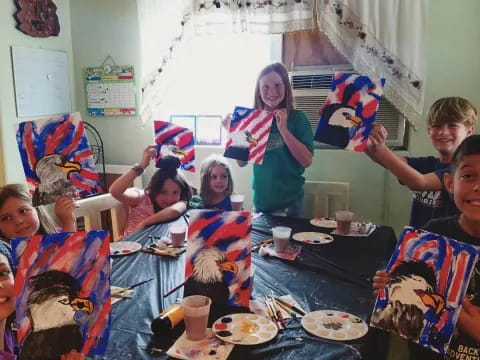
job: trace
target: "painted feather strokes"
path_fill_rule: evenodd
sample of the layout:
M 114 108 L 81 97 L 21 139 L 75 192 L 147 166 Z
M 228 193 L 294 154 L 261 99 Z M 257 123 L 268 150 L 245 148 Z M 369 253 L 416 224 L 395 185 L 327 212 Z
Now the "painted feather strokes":
M 230 124 L 229 133 L 229 139 L 226 144 L 224 155 L 226 157 L 248 162 L 252 162 L 261 165 L 263 161 L 274 116 L 273 113 L 255 109 L 251 109 L 237 106 L 234 110 Z
M 185 296 L 196 294 L 204 295 L 211 298 L 213 303 L 217 305 L 223 305 L 248 307 L 251 291 L 250 269 L 251 265 L 251 214 L 247 212 L 236 212 L 202 211 L 191 211 L 190 223 L 188 233 L 186 272 Z
M 355 74 L 339 72 L 334 74 L 331 90 L 322 109 L 319 122 L 315 136 L 315 140 L 338 147 L 360 152 L 364 152 L 372 127 L 384 89 L 385 79 L 375 79 Z
M 460 305 L 465 294 L 478 257 L 478 251 L 474 246 L 446 238 L 435 234 L 406 227 L 386 268 L 388 275 L 387 288 L 380 290 L 371 319 L 371 325 L 391 331 L 444 355 L 453 334 L 460 311 Z
M 13 239 L 12 244 L 17 271 L 15 279 L 16 311 L 18 330 L 18 341 L 21 346 L 19 359 L 59 359 L 61 355 L 68 354 L 74 350 L 80 353 L 92 355 L 100 355 L 104 353 L 108 342 L 111 306 L 110 297 L 110 287 L 109 236 L 107 231 L 91 231 L 34 236 L 29 238 Z
M 155 137 L 155 142 L 157 145 L 157 152 L 156 161 L 164 157 L 169 156 L 177 157 L 180 161 L 182 169 L 187 171 L 194 172 L 195 170 L 194 161 L 195 157 L 194 146 L 193 132 L 186 128 L 163 121 L 154 121 Z
M 79 113 L 74 113 L 40 120 L 18 123 L 16 135 L 21 158 L 28 186 L 33 198 L 35 205 L 54 203 L 59 196 L 85 197 L 102 191 L 92 154 Z

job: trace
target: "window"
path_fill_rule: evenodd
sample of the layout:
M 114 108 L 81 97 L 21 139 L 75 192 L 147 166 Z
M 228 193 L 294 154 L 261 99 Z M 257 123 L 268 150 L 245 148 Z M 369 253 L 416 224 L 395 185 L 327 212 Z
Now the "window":
M 223 143 L 222 138 L 222 115 L 170 115 L 170 122 L 175 124 L 193 130 L 194 140 L 196 145 L 220 145 Z

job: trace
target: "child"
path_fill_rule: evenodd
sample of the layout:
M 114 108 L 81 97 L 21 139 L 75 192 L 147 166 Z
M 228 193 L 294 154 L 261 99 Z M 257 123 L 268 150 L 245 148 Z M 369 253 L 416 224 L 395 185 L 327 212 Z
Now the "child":
M 148 166 L 155 155 L 156 151 L 156 145 L 149 145 L 145 149 L 140 163 L 136 164 L 126 173 L 115 180 L 109 190 L 113 197 L 130 207 L 130 211 L 124 236 L 147 227 L 147 226 L 161 222 L 165 222 L 179 217 L 186 211 L 187 205 L 191 198 L 191 189 L 183 175 L 176 170 L 180 164 L 178 158 L 170 157 L 160 159 L 156 166 L 161 168 L 156 171 L 146 189 L 128 188 L 135 178 L 143 173 L 144 169 Z
M 228 211 L 232 211 L 232 205 L 230 200 L 230 196 L 233 191 L 233 181 L 229 165 L 223 156 L 211 155 L 202 162 L 200 174 L 201 178 L 200 196 L 194 196 L 191 203 L 193 208 L 198 208 L 215 209 Z
M 36 208 L 32 204 L 32 198 L 26 187 L 20 184 L 8 184 L 0 188 L 0 235 L 8 244 L 11 238 L 32 236 L 38 234 L 42 234 L 55 233 L 59 232 L 54 222 L 41 206 Z M 60 197 L 55 204 L 55 213 L 60 222 L 61 230 L 65 232 L 71 232 L 75 231 L 75 219 L 72 215 L 76 205 L 73 199 L 68 197 Z
M 415 191 L 411 208 L 410 225 L 416 228 L 421 228 L 431 219 L 455 214 L 457 210 L 447 193 L 442 187 L 443 174 L 449 171 L 449 164 L 458 145 L 468 136 L 472 134 L 477 118 L 477 110 L 468 100 L 458 97 L 445 97 L 437 100 L 431 107 L 427 119 L 428 133 L 434 147 L 438 153 L 438 157 L 403 157 L 395 155 L 385 144 L 387 133 L 383 126 L 375 124 L 370 137 L 366 152 L 372 159 L 388 169 L 404 184 L 412 190 L 420 190 Z
M 453 155 L 451 162 L 451 173 L 446 173 L 444 177 L 445 186 L 449 192 L 453 194 L 455 203 L 461 214 L 445 218 L 432 220 L 425 226 L 426 230 L 460 241 L 480 246 L 480 135 L 472 135 L 463 141 Z M 447 351 L 446 359 L 457 359 L 464 358 L 464 354 L 480 354 L 480 261 L 477 261 L 476 268 L 472 276 L 463 305 L 452 340 Z M 427 349 L 411 343 L 410 351 L 412 359 L 441 359 L 441 356 Z M 377 271 L 373 280 L 373 288 L 377 290 L 387 287 L 388 276 L 385 271 Z
M 13 353 L 14 351 L 14 338 L 12 330 L 12 323 L 14 319 L 15 304 L 13 267 L 13 262 L 10 248 L 7 244 L 0 240 L 0 298 L 5 300 L 0 303 L 0 359 L 9 360 L 13 360 L 15 357 Z
M 274 112 L 275 120 L 272 125 L 262 165 L 253 164 L 253 200 L 255 211 L 276 213 L 294 217 L 301 217 L 303 213 L 303 187 L 305 180 L 302 175 L 307 167 L 311 166 L 314 149 L 311 125 L 304 113 L 293 109 L 293 102 L 292 91 L 287 71 L 281 63 L 275 63 L 263 68 L 256 83 L 254 108 Z M 247 162 L 237 161 L 240 166 L 245 166 Z

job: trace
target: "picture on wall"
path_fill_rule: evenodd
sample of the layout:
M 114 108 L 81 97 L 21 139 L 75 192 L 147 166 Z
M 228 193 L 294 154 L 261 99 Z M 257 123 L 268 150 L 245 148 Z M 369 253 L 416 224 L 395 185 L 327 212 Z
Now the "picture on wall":
M 229 132 L 224 154 L 225 157 L 231 158 L 247 162 L 251 162 L 262 165 L 274 116 L 272 112 L 236 106 L 234 110 L 230 123 Z
M 98 193 L 102 191 L 98 175 L 93 158 L 91 150 L 79 112 L 55 117 L 19 123 L 16 129 L 16 137 L 27 182 L 35 206 L 52 203 L 62 196 L 69 196 L 75 198 L 83 198 Z
M 105 352 L 109 335 L 111 305 L 110 298 L 110 239 L 107 231 L 80 232 L 53 234 L 13 239 L 12 246 L 17 272 L 15 278 L 16 314 L 18 331 L 17 338 L 21 348 L 19 359 L 57 359 L 74 351 L 88 355 L 100 355 Z
M 215 305 L 237 306 L 248 307 L 251 291 L 250 269 L 251 265 L 251 214 L 247 212 L 230 212 L 198 210 L 191 212 L 190 223 L 188 231 L 186 270 L 186 279 L 184 296 L 199 294 L 210 297 Z
M 165 157 L 169 156 L 173 156 L 179 159 L 183 170 L 194 172 L 195 170 L 194 162 L 195 156 L 194 143 L 194 139 L 192 130 L 164 121 L 154 121 L 155 138 L 155 142 L 157 145 L 157 149 L 156 162 Z
M 380 101 L 382 97 L 385 79 L 375 79 L 356 74 L 337 72 L 334 76 L 331 89 L 327 97 L 327 99 L 320 113 L 320 118 L 315 137 L 317 141 L 337 147 L 360 152 L 364 151 L 374 122 Z
M 428 232 L 406 227 L 387 266 L 388 279 L 386 288 L 379 290 L 378 296 L 371 319 L 371 325 L 397 334 L 441 354 L 445 354 L 457 322 L 461 305 L 477 260 L 478 252 L 475 246 L 454 240 Z

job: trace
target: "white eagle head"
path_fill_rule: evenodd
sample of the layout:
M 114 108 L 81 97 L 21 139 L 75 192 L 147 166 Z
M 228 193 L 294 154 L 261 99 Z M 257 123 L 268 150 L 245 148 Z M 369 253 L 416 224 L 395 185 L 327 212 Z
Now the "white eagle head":
M 207 248 L 200 251 L 193 261 L 193 278 L 200 283 L 219 283 L 223 282 L 222 271 L 228 271 L 236 274 L 238 270 L 237 264 L 227 261 L 224 253 L 215 247 Z

